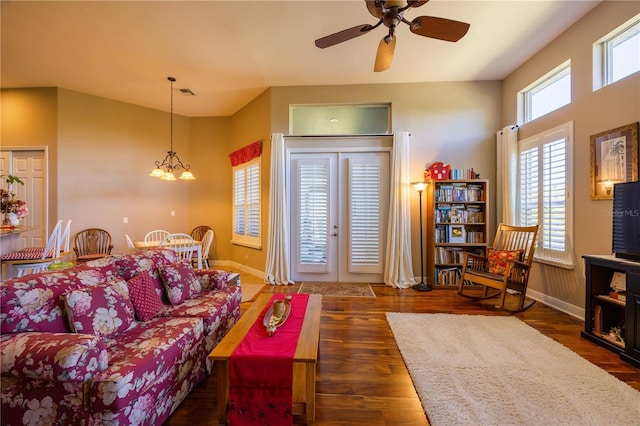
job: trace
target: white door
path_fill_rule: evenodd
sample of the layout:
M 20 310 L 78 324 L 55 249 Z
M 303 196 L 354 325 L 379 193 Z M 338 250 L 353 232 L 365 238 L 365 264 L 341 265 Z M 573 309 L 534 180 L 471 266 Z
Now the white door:
M 389 152 L 319 152 L 315 153 L 295 153 L 290 156 L 290 197 L 292 278 L 296 281 L 346 282 L 382 282 L 384 270 L 384 252 L 386 236 L 389 184 Z
M 2 150 L 0 154 L 0 174 L 4 175 L 9 174 L 15 175 L 23 181 L 25 185 L 13 184 L 12 188 L 17 192 L 17 198 L 24 200 L 29 211 L 22 224 L 28 231 L 20 233 L 20 240 L 17 248 L 40 246 L 46 245 L 47 233 L 46 176 L 46 158 L 44 150 Z

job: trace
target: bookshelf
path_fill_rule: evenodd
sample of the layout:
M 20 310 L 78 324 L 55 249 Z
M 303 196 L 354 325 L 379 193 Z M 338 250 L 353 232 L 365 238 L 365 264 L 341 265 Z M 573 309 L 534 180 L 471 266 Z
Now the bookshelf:
M 472 180 L 432 180 L 427 189 L 427 280 L 437 288 L 454 288 L 458 286 L 461 272 L 463 252 L 467 251 L 486 255 L 489 217 L 488 199 L 488 180 L 474 179 Z

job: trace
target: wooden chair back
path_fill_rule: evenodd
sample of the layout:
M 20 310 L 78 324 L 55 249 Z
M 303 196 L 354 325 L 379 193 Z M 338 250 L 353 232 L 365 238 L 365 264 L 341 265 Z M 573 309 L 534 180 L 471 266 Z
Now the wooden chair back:
M 207 231 L 212 230 L 212 228 L 206 225 L 201 225 L 203 226 L 198 226 L 193 229 L 190 234 L 193 239 L 197 241 L 203 241 L 205 235 Z
M 538 225 L 525 227 L 520 227 L 503 224 L 499 224 L 492 247 L 497 250 L 506 250 L 510 251 L 521 250 L 523 254 L 521 260 L 524 264 L 531 265 L 532 263 L 535 249 L 535 245 L 538 229 Z
M 110 254 L 113 247 L 111 243 L 111 236 L 109 232 L 103 229 L 97 228 L 88 228 L 78 232 L 75 237 L 74 242 L 74 251 L 77 258 L 82 258 L 83 256 L 96 255 L 102 255 L 106 256 Z M 91 256 L 95 258 L 97 256 Z

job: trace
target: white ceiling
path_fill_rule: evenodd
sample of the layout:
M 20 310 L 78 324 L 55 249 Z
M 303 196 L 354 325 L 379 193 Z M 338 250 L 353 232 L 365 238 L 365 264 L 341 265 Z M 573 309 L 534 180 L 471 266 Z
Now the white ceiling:
M 270 86 L 326 85 L 445 81 L 501 80 L 558 35 L 598 4 L 599 0 L 517 0 L 487 1 L 433 0 L 419 8 L 406 11 L 408 21 L 423 15 L 441 17 L 471 23 L 470 31 L 457 44 L 413 35 L 404 23 L 399 27 L 394 61 L 390 70 L 374 74 L 373 66 L 377 45 L 386 32 L 384 25 L 357 38 L 326 49 L 315 48 L 315 39 L 361 24 L 376 24 L 362 0 L 220 1 L 41 1 L 1 1 L 1 88 L 32 87 L 59 87 L 166 111 L 169 107 L 169 75 L 176 78 L 175 88 L 190 88 L 196 97 L 174 97 L 174 112 L 188 116 L 230 116 Z

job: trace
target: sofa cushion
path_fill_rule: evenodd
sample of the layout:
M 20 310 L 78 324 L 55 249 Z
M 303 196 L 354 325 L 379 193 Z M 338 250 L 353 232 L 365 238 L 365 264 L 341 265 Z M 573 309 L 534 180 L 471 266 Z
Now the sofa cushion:
M 29 331 L 68 332 L 69 328 L 64 315 L 64 306 L 61 296 L 69 290 L 81 287 L 98 285 L 105 282 L 115 275 L 115 268 L 111 266 L 92 268 L 83 265 L 74 268 L 55 272 L 45 272 L 7 280 L 0 287 L 0 332 L 4 334 Z
M 516 250 L 512 251 L 504 250 L 498 250 L 490 248 L 487 250 L 488 268 L 488 272 L 494 274 L 503 275 L 506 270 L 507 262 L 510 260 L 520 260 L 522 254 L 522 250 Z
M 66 309 L 72 331 L 79 333 L 92 334 L 101 337 L 114 337 L 135 326 L 134 310 L 130 300 L 126 283 L 120 278 L 103 285 L 72 290 L 63 295 Z
M 131 301 L 134 307 L 136 315 L 141 321 L 147 321 L 154 317 L 160 310 L 163 306 L 162 300 L 156 292 L 156 287 L 154 283 L 154 279 L 150 271 L 143 271 L 131 279 L 127 283 Z
M 189 259 L 170 264 L 159 267 L 160 275 L 165 287 L 168 298 L 172 305 L 177 305 L 188 299 L 190 299 L 200 293 L 202 289 L 200 282 L 197 278 L 194 270 Z
M 68 333 L 30 332 L 3 335 L 0 342 L 1 364 L 2 376 L 9 375 L 16 377 L 27 377 L 40 380 L 58 380 L 68 382 L 91 380 L 98 373 L 106 369 L 108 364 L 107 350 L 102 340 L 95 335 Z
M 137 414 L 143 415 L 154 407 L 155 403 L 171 393 L 176 386 L 186 394 L 196 384 L 204 378 L 205 371 L 203 363 L 203 321 L 196 318 L 155 318 L 133 329 L 126 332 L 114 339 L 106 339 L 105 343 L 110 356 L 110 364 L 107 369 L 94 377 L 89 393 L 92 404 L 92 409 L 97 411 L 106 410 L 113 412 L 143 403 L 139 398 L 144 394 L 154 396 L 146 402 L 151 405 Z M 144 421 L 140 423 L 130 420 L 130 424 L 150 424 Z M 138 416 L 132 412 L 130 416 Z M 185 396 L 181 394 L 180 401 Z

